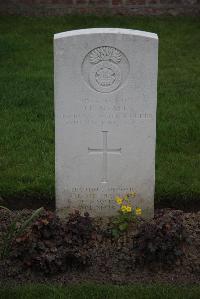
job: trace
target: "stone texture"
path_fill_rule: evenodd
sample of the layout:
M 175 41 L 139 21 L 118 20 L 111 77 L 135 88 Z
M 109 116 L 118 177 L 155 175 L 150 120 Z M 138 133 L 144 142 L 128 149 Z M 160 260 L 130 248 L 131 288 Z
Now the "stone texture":
M 55 80 L 56 174 L 56 206 L 61 215 L 73 210 L 87 211 L 93 216 L 107 216 L 115 214 L 118 208 L 114 200 L 115 196 L 122 196 L 131 192 L 136 192 L 137 196 L 132 203 L 133 207 L 140 206 L 145 216 L 153 216 L 155 169 L 156 112 L 157 88 L 157 59 L 158 39 L 156 34 L 126 29 L 113 29 L 99 28 L 70 31 L 54 35 Z

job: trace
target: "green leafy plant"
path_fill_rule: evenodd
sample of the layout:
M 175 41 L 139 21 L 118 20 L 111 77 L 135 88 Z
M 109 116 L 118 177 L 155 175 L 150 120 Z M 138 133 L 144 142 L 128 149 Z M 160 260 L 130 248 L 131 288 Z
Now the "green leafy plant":
M 3 240 L 2 245 L 0 251 L 0 258 L 3 259 L 9 256 L 13 242 L 14 242 L 14 240 L 24 233 L 29 226 L 34 222 L 43 210 L 43 207 L 42 207 L 34 211 L 32 215 L 26 219 L 23 223 L 20 224 L 19 225 L 21 216 L 20 215 L 15 218 L 9 226 L 7 230 L 7 231 L 3 237 Z M 2 208 L 10 212 L 11 212 L 8 208 L 1 206 L 0 207 L 1 208 Z
M 130 199 L 135 197 L 137 193 L 133 192 L 132 193 L 126 194 L 126 195 L 122 197 L 116 196 L 115 200 L 116 202 L 120 207 L 118 211 L 118 215 L 112 220 L 112 227 L 111 232 L 113 237 L 119 237 L 121 233 L 125 232 L 128 228 L 130 223 L 134 221 L 136 221 L 136 217 L 140 215 L 141 215 L 142 211 L 141 208 L 137 208 L 133 210 L 131 204 Z

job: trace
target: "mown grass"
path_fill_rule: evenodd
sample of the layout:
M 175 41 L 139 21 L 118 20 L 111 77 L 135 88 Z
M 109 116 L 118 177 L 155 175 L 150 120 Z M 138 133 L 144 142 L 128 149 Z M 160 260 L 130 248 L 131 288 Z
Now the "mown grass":
M 77 285 L 65 287 L 62 287 L 50 285 L 32 285 L 13 287 L 4 287 L 0 289 L 0 298 L 3 299 L 42 299 L 44 298 L 51 299 L 95 299 L 152 299 L 199 299 L 200 293 L 200 287 L 195 286 L 181 287 L 158 285 L 142 285 L 120 286 L 116 286 L 98 285 L 91 284 L 87 285 Z
M 0 172 L 0 194 L 4 197 L 15 197 L 54 198 L 54 130 L 53 99 L 53 33 L 79 28 L 96 27 L 118 27 L 138 29 L 159 33 L 159 70 L 158 93 L 156 171 L 156 201 L 161 203 L 167 201 L 182 204 L 200 200 L 200 185 L 199 181 L 200 169 L 200 144 L 199 140 L 200 124 L 200 61 L 199 57 L 200 41 L 200 23 L 198 18 L 185 17 L 181 18 L 131 17 L 121 17 L 68 16 L 64 17 L 31 18 L 21 17 L 1 17 L 0 22 Z

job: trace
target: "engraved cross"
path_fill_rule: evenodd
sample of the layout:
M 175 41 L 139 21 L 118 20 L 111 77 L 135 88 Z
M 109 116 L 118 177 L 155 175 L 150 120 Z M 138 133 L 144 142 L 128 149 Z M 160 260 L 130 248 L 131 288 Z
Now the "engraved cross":
M 109 149 L 107 143 L 107 137 L 108 131 L 102 131 L 103 135 L 103 148 L 92 148 L 88 147 L 88 150 L 89 154 L 103 154 L 103 166 L 102 164 L 103 176 L 101 182 L 102 183 L 107 183 L 108 181 L 107 175 L 108 163 L 108 154 L 121 154 L 121 148 L 113 149 Z

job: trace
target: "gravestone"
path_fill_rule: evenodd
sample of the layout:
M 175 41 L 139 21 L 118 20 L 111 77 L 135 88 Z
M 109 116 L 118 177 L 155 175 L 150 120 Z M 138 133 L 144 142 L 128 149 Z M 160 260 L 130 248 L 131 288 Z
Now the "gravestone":
M 76 209 L 82 212 L 86 211 L 93 216 L 109 216 L 115 214 L 119 207 L 115 202 L 115 196 L 121 196 L 136 191 L 136 197 L 132 199 L 132 206 L 142 208 L 143 217 L 153 217 L 154 203 L 155 162 L 156 118 L 157 86 L 157 63 L 158 39 L 156 34 L 126 29 L 96 28 L 71 31 L 55 34 L 54 39 L 54 71 L 55 93 L 55 131 L 56 153 L 56 205 L 59 215 L 64 215 Z

